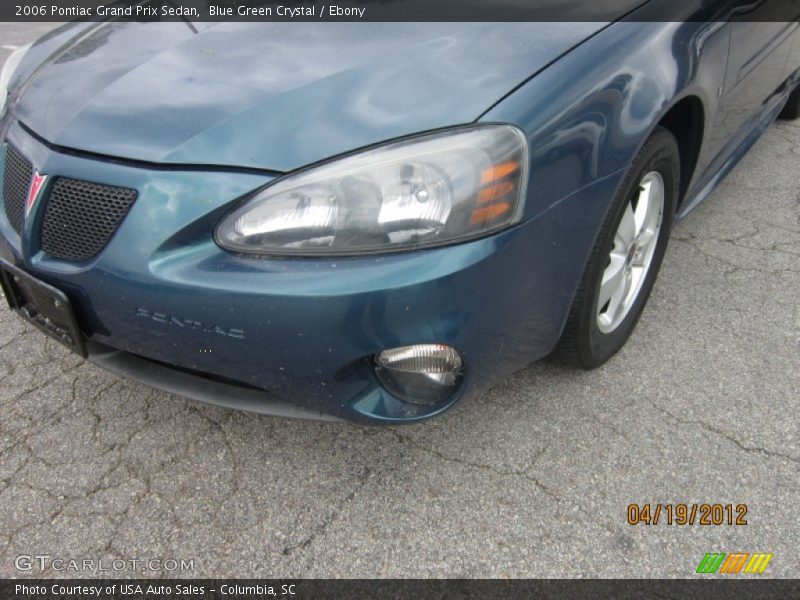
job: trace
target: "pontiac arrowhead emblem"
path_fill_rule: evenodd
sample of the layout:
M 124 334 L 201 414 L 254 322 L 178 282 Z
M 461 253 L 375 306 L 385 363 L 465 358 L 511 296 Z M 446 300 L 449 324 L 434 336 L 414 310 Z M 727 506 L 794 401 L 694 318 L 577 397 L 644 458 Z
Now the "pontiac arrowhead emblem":
M 40 192 L 44 185 L 47 176 L 39 174 L 38 171 L 34 173 L 33 178 L 28 195 L 25 208 L 25 217 L 27 218 L 31 210 L 37 199 Z

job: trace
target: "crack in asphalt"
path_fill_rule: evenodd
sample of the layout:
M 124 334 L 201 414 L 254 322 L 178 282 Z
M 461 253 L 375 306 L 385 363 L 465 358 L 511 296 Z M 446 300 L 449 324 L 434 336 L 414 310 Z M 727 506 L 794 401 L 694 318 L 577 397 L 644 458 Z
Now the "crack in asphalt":
M 516 477 L 522 477 L 533 483 L 541 491 L 559 503 L 562 498 L 530 473 L 535 467 L 538 461 L 545 453 L 548 449 L 547 446 L 543 449 L 535 454 L 529 466 L 520 470 L 504 469 L 494 465 L 483 463 L 478 463 L 457 458 L 447 455 L 439 450 L 425 446 L 413 438 L 405 436 L 395 429 L 390 429 L 391 433 L 400 441 L 411 445 L 442 460 L 460 465 L 487 471 L 499 476 Z
M 702 245 L 688 238 L 674 238 L 675 241 L 685 243 L 696 250 L 700 254 L 716 261 L 731 268 L 725 272 L 728 275 L 739 272 L 749 272 L 761 274 L 768 274 L 775 277 L 784 277 L 790 273 L 798 273 L 800 270 L 796 269 L 773 269 L 749 267 L 738 264 L 722 258 L 702 247 Z
M 353 502 L 359 493 L 367 484 L 372 474 L 372 469 L 365 467 L 354 488 L 347 494 L 343 500 L 331 514 L 326 518 L 322 522 L 315 531 L 296 544 L 286 546 L 281 550 L 281 554 L 288 556 L 299 550 L 305 550 L 316 540 L 324 536 L 328 530 L 337 520 L 349 504 Z
M 651 405 L 662 413 L 680 424 L 697 426 L 710 433 L 720 436 L 733 444 L 741 450 L 747 453 L 757 453 L 772 458 L 777 458 L 797 463 L 800 463 L 800 458 L 787 454 L 768 449 L 764 447 L 748 445 L 738 439 L 731 434 L 720 429 L 702 420 L 697 420 L 683 419 L 672 413 L 652 401 Z

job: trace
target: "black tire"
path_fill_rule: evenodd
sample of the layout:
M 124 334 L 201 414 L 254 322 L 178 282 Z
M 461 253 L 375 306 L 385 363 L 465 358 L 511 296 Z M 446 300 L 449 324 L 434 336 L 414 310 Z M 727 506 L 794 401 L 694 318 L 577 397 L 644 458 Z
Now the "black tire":
M 589 259 L 570 311 L 564 331 L 553 355 L 563 363 L 588 370 L 598 367 L 612 357 L 625 343 L 630 336 L 648 299 L 665 253 L 678 201 L 680 174 L 680 156 L 676 138 L 666 129 L 659 126 L 647 141 L 633 162 L 608 211 Z M 598 325 L 597 307 L 603 273 L 610 263 L 609 258 L 617 231 L 627 207 L 639 193 L 639 185 L 645 175 L 656 170 L 664 180 L 664 199 L 661 224 L 651 261 L 637 296 L 630 306 L 626 315 L 612 331 L 603 334 Z
M 785 107 L 778 117 L 781 119 L 788 120 L 792 120 L 800 118 L 800 86 L 797 86 L 790 96 Z

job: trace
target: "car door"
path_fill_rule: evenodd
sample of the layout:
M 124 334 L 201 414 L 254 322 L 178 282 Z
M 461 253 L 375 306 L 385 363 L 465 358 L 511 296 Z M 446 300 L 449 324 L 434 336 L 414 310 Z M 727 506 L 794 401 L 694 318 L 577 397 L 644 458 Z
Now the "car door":
M 719 124 L 723 136 L 730 139 L 746 131 L 751 121 L 759 116 L 763 103 L 779 88 L 786 78 L 785 71 L 795 32 L 799 26 L 797 22 L 777 21 L 782 17 L 782 0 L 733 0 L 730 28 L 730 53 L 720 105 L 722 119 Z

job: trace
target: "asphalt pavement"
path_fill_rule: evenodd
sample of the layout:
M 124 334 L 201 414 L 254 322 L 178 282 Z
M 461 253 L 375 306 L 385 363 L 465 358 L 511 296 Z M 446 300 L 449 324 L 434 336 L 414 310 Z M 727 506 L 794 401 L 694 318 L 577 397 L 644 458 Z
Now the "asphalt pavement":
M 97 571 L 73 571 L 27 565 L 26 556 L 103 561 L 125 566 L 110 575 L 298 577 L 691 577 L 706 552 L 768 552 L 774 555 L 763 576 L 800 577 L 800 368 L 800 168 L 800 121 L 776 123 L 703 205 L 675 228 L 658 282 L 633 337 L 621 353 L 596 372 L 581 372 L 539 361 L 435 421 L 403 428 L 369 428 L 262 417 L 203 405 L 120 378 L 71 355 L 9 311 L 0 310 L 0 576 L 99 576 Z M 630 503 L 747 504 L 746 525 L 666 525 L 627 524 Z M 0 24 L 0 58 L 50 28 L 46 25 Z M 194 561 L 181 571 L 172 560 Z M 161 563 L 131 564 L 131 558 Z

